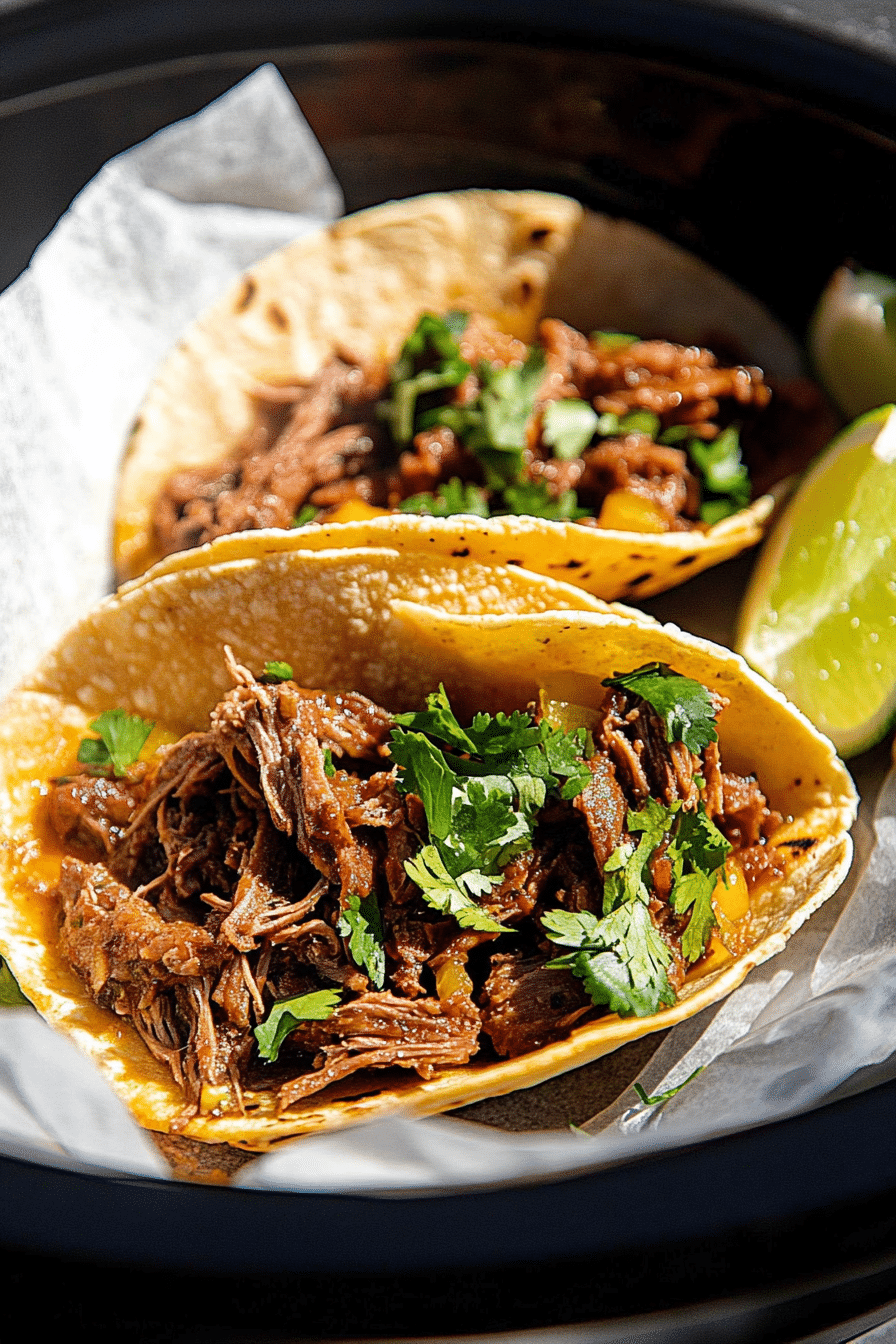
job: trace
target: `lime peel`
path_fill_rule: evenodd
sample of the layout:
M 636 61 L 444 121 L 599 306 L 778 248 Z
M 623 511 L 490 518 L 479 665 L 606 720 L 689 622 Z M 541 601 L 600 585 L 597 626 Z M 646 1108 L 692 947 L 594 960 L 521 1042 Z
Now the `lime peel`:
M 814 464 L 768 540 L 754 572 L 738 622 L 737 646 L 748 661 L 791 699 L 833 741 L 843 756 L 853 755 L 879 742 L 896 716 L 896 544 L 892 521 L 896 513 L 896 407 L 886 406 L 862 416 L 839 435 Z

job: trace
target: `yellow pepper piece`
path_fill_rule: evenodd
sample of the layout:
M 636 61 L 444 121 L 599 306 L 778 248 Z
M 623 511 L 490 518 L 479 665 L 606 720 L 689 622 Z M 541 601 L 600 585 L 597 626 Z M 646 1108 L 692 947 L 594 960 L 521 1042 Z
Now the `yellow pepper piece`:
M 666 519 L 662 512 L 651 500 L 624 489 L 618 489 L 611 492 L 605 497 L 598 518 L 598 526 L 618 531 L 646 533 L 664 533 L 669 530 Z
M 324 521 L 328 523 L 338 523 L 360 521 L 365 521 L 388 514 L 389 510 L 371 505 L 359 498 L 350 498 L 337 507 L 333 512 L 327 515 Z
M 741 919 L 749 912 L 750 907 L 748 886 L 738 863 L 729 856 L 724 865 L 728 885 L 720 875 L 713 894 L 713 902 L 715 909 L 733 923 Z

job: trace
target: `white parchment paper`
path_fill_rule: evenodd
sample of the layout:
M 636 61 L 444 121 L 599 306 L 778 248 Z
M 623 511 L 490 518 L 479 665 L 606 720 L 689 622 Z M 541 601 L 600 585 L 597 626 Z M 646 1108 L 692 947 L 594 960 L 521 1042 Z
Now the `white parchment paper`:
M 109 586 L 109 518 L 123 439 L 157 364 L 188 321 L 253 260 L 341 213 L 341 194 L 323 154 L 275 69 L 265 66 L 201 114 L 167 129 L 106 165 L 43 244 L 25 274 L 0 299 L 0 691 L 6 691 Z M 847 885 L 792 940 L 784 954 L 757 970 L 731 998 L 670 1033 L 640 1080 L 650 1095 L 675 1086 L 704 1065 L 689 1085 L 662 1106 L 643 1106 L 632 1091 L 578 1132 L 509 1134 L 452 1118 L 389 1121 L 299 1141 L 244 1167 L 236 1179 L 242 1186 L 330 1191 L 443 1190 L 590 1168 L 804 1109 L 842 1091 L 893 1076 L 896 1033 L 896 917 L 890 897 L 896 851 L 896 783 L 890 779 L 874 823 L 859 824 L 859 860 Z M 0 1152 L 82 1169 L 165 1176 L 168 1169 L 125 1109 L 72 1044 L 51 1032 L 29 1008 L 0 1011 Z M 870 853 L 867 871 L 845 905 Z

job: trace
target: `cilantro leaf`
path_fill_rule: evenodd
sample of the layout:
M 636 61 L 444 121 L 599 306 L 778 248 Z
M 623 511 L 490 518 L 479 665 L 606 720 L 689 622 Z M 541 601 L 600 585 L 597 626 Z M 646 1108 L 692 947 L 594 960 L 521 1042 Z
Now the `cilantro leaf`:
M 692 752 L 698 753 L 710 743 L 718 740 L 715 722 L 715 713 L 709 691 L 701 683 L 678 674 L 665 664 L 654 662 L 604 680 L 603 685 L 630 691 L 647 701 L 665 723 L 667 742 L 681 741 Z
M 712 903 L 718 873 L 732 847 L 730 843 L 707 814 L 701 803 L 694 812 L 682 812 L 675 834 L 670 842 L 667 853 L 673 864 L 673 887 L 671 902 L 674 910 L 681 915 L 691 908 L 692 914 L 682 940 L 682 952 L 688 961 L 694 962 L 703 954 L 716 921 Z
M 505 927 L 493 919 L 473 900 L 469 890 L 465 890 L 460 880 L 449 873 L 436 846 L 429 845 L 423 847 L 415 859 L 405 861 L 406 872 L 419 887 L 427 903 L 437 910 L 454 916 L 461 927 L 490 932 L 505 932 Z M 475 870 L 463 875 L 467 886 L 475 888 L 475 894 L 484 894 L 492 889 L 492 883 L 480 873 Z
M 622 332 L 597 330 L 592 332 L 590 338 L 594 342 L 599 343 L 607 348 L 621 348 L 639 342 L 640 337 Z
M 588 445 L 598 428 L 600 417 L 589 403 L 578 399 L 571 398 L 551 402 L 545 407 L 542 423 L 542 437 L 545 443 L 553 449 L 553 455 L 560 460 L 571 460 L 577 458 Z
M 376 988 L 381 990 L 384 986 L 386 966 L 385 955 L 385 934 L 380 910 L 376 895 L 373 891 L 363 898 L 353 892 L 348 895 L 347 907 L 342 910 L 335 929 L 340 936 L 348 938 L 348 950 L 355 964 L 365 971 Z
M 423 802 L 430 833 L 438 838 L 444 838 L 450 833 L 454 774 L 440 750 L 429 741 L 423 733 L 406 732 L 396 727 L 391 734 L 390 753 L 399 768 L 399 787 L 403 792 L 416 794 Z
M 572 521 L 588 515 L 588 510 L 578 507 L 576 491 L 570 489 L 555 497 L 551 493 L 545 481 L 522 480 L 505 486 L 501 494 L 507 511 L 513 515 L 542 517 L 554 521 Z
M 277 683 L 293 679 L 293 670 L 291 665 L 284 661 L 274 661 L 265 662 L 262 680 L 268 683 Z
M 622 904 L 599 920 L 587 911 L 574 916 L 579 929 L 566 917 L 570 912 L 550 911 L 541 918 L 551 940 L 567 946 L 578 944 L 579 950 L 547 962 L 549 968 L 565 968 L 581 979 L 593 1002 L 623 1016 L 647 1016 L 657 1012 L 662 1005 L 672 1005 L 675 999 L 665 971 L 671 961 L 671 953 L 655 927 L 646 906 L 637 900 Z
M 748 506 L 751 495 L 751 486 L 747 468 L 742 460 L 738 429 L 733 425 L 720 432 L 714 440 L 706 441 L 693 437 L 688 440 L 687 449 L 692 464 L 699 473 L 704 493 L 704 501 L 701 506 L 701 520 L 711 524 Z
M 282 1000 L 274 1004 L 266 1020 L 254 1029 L 260 1057 L 270 1062 L 276 1061 L 281 1046 L 286 1038 L 303 1020 L 323 1020 L 330 1017 L 340 1002 L 341 990 L 321 990 Z
M 319 511 L 316 506 L 309 504 L 305 504 L 293 518 L 291 526 L 294 528 L 300 528 L 314 521 Z
M 328 747 L 323 749 L 323 766 L 325 775 L 329 778 L 335 777 L 336 769 L 332 757 L 332 750 Z
M 427 825 L 427 842 L 415 859 L 405 861 L 405 870 L 420 888 L 426 903 L 457 918 L 462 926 L 501 932 L 503 927 L 484 913 L 477 900 L 502 882 L 504 868 L 513 857 L 530 846 L 538 815 L 551 789 L 570 799 L 582 791 L 592 776 L 581 756 L 587 734 L 581 728 L 570 734 L 521 712 L 476 715 L 466 729 L 457 721 L 443 686 L 428 696 L 425 710 L 396 715 L 389 747 L 398 768 L 397 786 L 402 793 L 415 793 L 423 802 Z
M 633 1088 L 643 1105 L 648 1106 L 662 1105 L 673 1097 L 692 1081 L 706 1067 L 702 1065 L 696 1068 L 683 1082 L 660 1093 L 649 1096 L 639 1083 L 634 1083 Z
M 393 439 L 398 446 L 410 444 L 415 432 L 415 418 L 418 399 L 423 395 L 457 386 L 470 374 L 470 366 L 460 355 L 457 339 L 466 323 L 466 314 L 452 313 L 443 318 L 425 312 L 405 342 L 391 370 L 390 398 L 379 405 L 379 414 L 388 422 Z
M 455 476 L 446 484 L 439 487 L 436 492 L 425 492 L 411 496 L 401 501 L 398 506 L 399 511 L 407 513 L 429 514 L 434 517 L 445 517 L 461 514 L 468 514 L 480 517 L 489 517 L 489 508 L 484 490 L 472 483 L 465 483 Z
M 509 365 L 500 368 L 481 363 L 479 373 L 483 388 L 480 398 L 483 417 L 483 428 L 491 448 L 514 453 L 521 451 L 525 444 L 526 427 L 533 410 L 537 393 L 541 385 L 546 364 L 545 352 L 541 347 L 532 345 L 522 366 Z
M 117 777 L 125 777 L 128 767 L 136 761 L 155 724 L 136 715 L 129 715 L 121 708 L 105 711 L 89 724 L 90 729 L 99 734 L 99 738 L 86 738 L 81 741 L 77 756 L 79 763 L 89 765 L 94 773 L 105 774 L 113 773 Z
M 581 978 L 594 1003 L 623 1015 L 656 1013 L 661 1005 L 675 1003 L 667 972 L 672 954 L 652 920 L 648 906 L 653 896 L 649 861 L 662 846 L 673 867 L 673 882 L 670 900 L 676 914 L 692 913 L 682 937 L 682 953 L 689 962 L 702 956 L 715 920 L 712 903 L 717 874 L 731 846 L 706 813 L 702 803 L 693 811 L 685 811 L 679 801 L 668 806 L 649 798 L 639 810 L 627 814 L 627 828 L 633 837 L 620 844 L 605 863 L 603 919 L 591 912 L 548 911 L 541 921 L 552 942 L 577 950 L 550 961 L 551 967 L 565 967 Z

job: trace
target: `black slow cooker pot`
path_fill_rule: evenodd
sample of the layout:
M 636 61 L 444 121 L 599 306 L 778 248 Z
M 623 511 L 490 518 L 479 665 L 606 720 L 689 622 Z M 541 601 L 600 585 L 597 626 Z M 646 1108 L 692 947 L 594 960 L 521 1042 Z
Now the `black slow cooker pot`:
M 642 221 L 700 254 L 758 295 L 799 333 L 831 269 L 850 256 L 883 271 L 896 266 L 890 209 L 896 186 L 896 0 L 843 6 L 819 0 L 783 8 L 744 0 L 712 5 L 643 0 L 567 0 L 566 4 L 313 0 L 5 2 L 0 8 L 0 284 L 11 281 L 80 187 L 108 157 L 210 101 L 266 59 L 277 62 L 326 151 L 352 209 L 419 191 L 467 186 L 538 187 L 568 192 L 590 206 Z M 0 1225 L 9 1290 L 33 1322 L 148 1338 L 217 1341 L 482 1335 L 574 1341 L 845 1340 L 896 1314 L 896 1084 L 888 1084 L 791 1120 L 574 1179 L 449 1195 L 384 1199 L 273 1193 L 84 1175 L 9 1157 L 0 1160 Z M 880 776 L 882 750 L 858 762 L 859 781 Z

